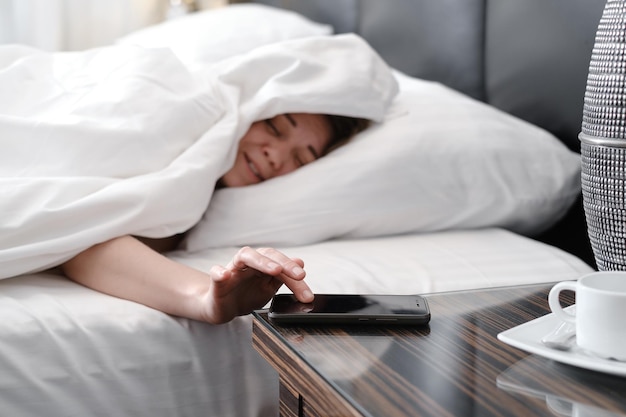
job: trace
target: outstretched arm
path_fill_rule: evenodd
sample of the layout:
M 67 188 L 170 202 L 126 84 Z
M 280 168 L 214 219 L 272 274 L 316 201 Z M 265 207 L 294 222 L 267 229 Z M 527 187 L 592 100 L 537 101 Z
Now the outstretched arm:
M 167 258 L 132 236 L 123 236 L 94 246 L 82 252 L 61 266 L 65 274 L 74 281 L 101 292 L 140 303 L 170 314 L 217 324 L 227 322 L 239 315 L 246 314 L 265 305 L 284 282 L 301 302 L 310 302 L 314 297 L 304 280 L 303 260 L 290 258 L 278 251 L 270 248 L 254 249 L 247 247 L 241 248 L 227 266 L 213 266 L 208 274 Z

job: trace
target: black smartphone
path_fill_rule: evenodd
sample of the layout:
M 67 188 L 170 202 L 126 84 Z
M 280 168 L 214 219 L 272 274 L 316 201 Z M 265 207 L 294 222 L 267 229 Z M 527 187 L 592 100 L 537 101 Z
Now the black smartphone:
M 426 325 L 430 320 L 430 311 L 426 299 L 418 295 L 362 295 L 316 294 L 313 303 L 301 303 L 291 294 L 278 294 L 273 297 L 267 316 L 276 323 L 289 324 L 365 324 L 388 325 Z

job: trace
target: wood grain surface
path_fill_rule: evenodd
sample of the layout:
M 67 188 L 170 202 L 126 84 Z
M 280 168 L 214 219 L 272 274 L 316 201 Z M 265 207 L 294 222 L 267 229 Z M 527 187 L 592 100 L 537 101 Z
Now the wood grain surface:
M 384 328 L 380 327 L 274 326 L 263 311 L 254 312 L 253 344 L 262 356 L 277 369 L 281 377 L 281 415 L 286 416 L 516 416 L 565 416 L 569 415 L 626 416 L 626 379 L 564 365 L 514 348 L 498 340 L 498 333 L 548 313 L 547 294 L 552 285 L 540 285 L 445 293 L 426 295 L 433 316 L 428 327 Z M 572 293 L 564 292 L 562 299 L 564 305 L 573 304 Z

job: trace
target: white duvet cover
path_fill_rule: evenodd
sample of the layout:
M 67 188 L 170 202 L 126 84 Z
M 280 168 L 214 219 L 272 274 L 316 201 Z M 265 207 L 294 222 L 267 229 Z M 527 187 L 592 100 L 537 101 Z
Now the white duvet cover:
M 251 320 L 249 316 L 241 317 L 225 325 L 218 326 L 172 317 L 138 304 L 92 291 L 50 271 L 0 281 L 0 401 L 3 416 L 94 416 L 173 417 L 180 416 L 261 417 L 278 415 L 278 379 L 276 373 L 258 357 L 251 344 Z M 305 260 L 309 283 L 316 292 L 354 293 L 419 293 L 557 281 L 577 278 L 592 269 L 580 260 L 560 250 L 500 229 L 479 230 L 328 242 L 282 249 Z M 170 257 L 202 269 L 229 259 L 237 248 L 207 250 L 193 254 L 184 252 L 172 253 Z
M 327 113 L 381 120 L 398 86 L 388 67 L 364 41 L 355 35 L 305 38 L 262 47 L 192 73 L 167 49 L 147 49 L 131 46 L 117 46 L 72 53 L 48 53 L 19 46 L 0 46 L 0 235 L 0 279 L 57 265 L 94 244 L 127 234 L 156 238 L 170 236 L 190 229 L 201 218 L 211 198 L 215 182 L 232 166 L 238 140 L 253 122 L 287 112 Z

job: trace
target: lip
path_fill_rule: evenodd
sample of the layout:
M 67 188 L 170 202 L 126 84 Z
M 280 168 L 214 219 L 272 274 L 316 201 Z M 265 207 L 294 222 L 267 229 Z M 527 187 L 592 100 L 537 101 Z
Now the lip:
M 244 153 L 243 156 L 249 170 L 254 178 L 255 178 L 260 182 L 264 181 L 265 179 L 261 174 L 261 173 L 258 166 L 249 158 L 247 154 Z

